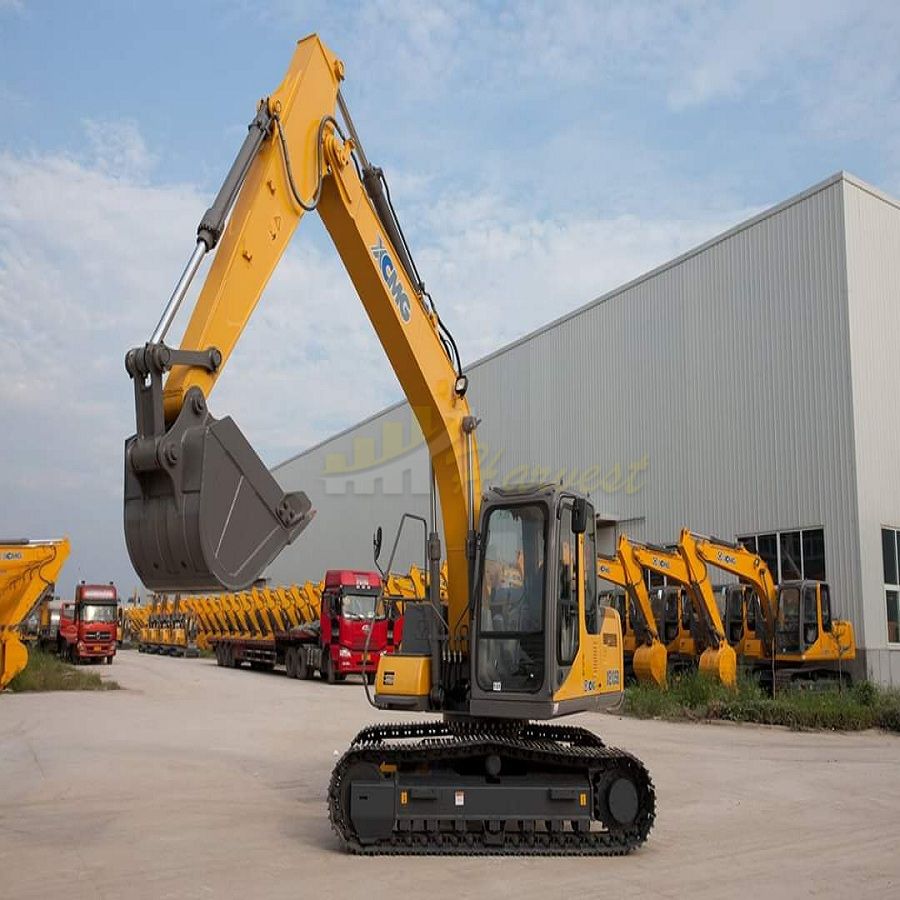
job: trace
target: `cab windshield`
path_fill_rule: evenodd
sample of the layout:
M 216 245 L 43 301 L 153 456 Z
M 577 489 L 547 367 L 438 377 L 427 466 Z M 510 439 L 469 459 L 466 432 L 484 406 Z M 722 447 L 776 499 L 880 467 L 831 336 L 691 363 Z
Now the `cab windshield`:
M 781 589 L 778 597 L 777 620 L 777 652 L 794 653 L 800 652 L 800 616 L 801 612 L 800 597 L 800 591 L 798 587 L 790 586 Z
M 544 639 L 544 613 L 546 518 L 545 508 L 536 504 L 495 509 L 490 512 L 484 529 L 478 619 L 477 681 L 482 690 L 537 692 L 543 684 L 545 660 Z
M 345 594 L 342 599 L 341 611 L 344 618 L 351 620 L 371 619 L 375 618 L 379 619 L 384 618 L 384 610 L 378 595 L 370 594 Z
M 116 605 L 112 604 L 84 604 L 81 608 L 81 619 L 83 622 L 96 623 L 111 623 L 116 621 Z

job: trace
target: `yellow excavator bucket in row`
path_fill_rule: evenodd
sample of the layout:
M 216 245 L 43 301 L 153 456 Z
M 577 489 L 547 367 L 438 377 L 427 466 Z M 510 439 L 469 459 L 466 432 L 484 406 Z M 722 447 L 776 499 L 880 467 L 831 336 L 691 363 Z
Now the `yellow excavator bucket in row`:
M 0 690 L 4 689 L 15 676 L 24 669 L 28 658 L 27 650 L 19 638 L 17 627 L 29 614 L 47 587 L 54 584 L 70 551 L 69 539 L 36 541 L 26 540 L 0 541 Z
M 665 689 L 667 685 L 667 673 L 668 655 L 666 645 L 656 640 L 653 644 L 649 645 L 642 644 L 636 648 L 633 655 L 632 664 L 635 676 L 640 684 L 653 684 L 660 688 Z
M 717 648 L 708 648 L 700 655 L 699 668 L 700 673 L 713 679 L 728 687 L 734 687 L 737 682 L 737 658 L 734 648 L 724 642 Z

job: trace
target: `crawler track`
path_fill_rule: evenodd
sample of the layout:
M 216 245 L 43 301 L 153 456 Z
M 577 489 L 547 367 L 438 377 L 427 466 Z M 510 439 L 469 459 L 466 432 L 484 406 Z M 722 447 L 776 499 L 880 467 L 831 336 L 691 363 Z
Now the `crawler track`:
M 348 851 L 359 854 L 476 855 L 625 855 L 644 843 L 655 820 L 655 794 L 651 778 L 642 763 L 629 753 L 605 746 L 601 739 L 585 729 L 535 723 L 465 720 L 455 723 L 436 722 L 369 726 L 358 734 L 333 770 L 328 796 L 329 816 L 334 830 Z M 367 781 L 374 777 L 394 784 L 406 772 L 444 787 L 491 756 L 501 759 L 505 770 L 511 766 L 537 780 L 561 775 L 582 779 L 591 786 L 590 821 L 551 822 L 545 819 L 505 819 L 451 820 L 426 817 L 396 820 L 389 836 L 362 841 L 351 816 L 350 786 L 362 771 Z M 624 825 L 610 814 L 609 799 L 613 784 L 622 779 L 633 784 L 637 810 Z

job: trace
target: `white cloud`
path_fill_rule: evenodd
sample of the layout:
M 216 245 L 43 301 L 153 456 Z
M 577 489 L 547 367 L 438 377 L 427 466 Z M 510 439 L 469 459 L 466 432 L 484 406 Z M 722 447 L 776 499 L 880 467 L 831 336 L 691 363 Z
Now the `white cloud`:
M 115 177 L 142 178 L 149 174 L 156 162 L 156 157 L 149 149 L 135 121 L 131 120 L 84 119 L 83 124 L 90 147 L 90 160 L 98 171 Z

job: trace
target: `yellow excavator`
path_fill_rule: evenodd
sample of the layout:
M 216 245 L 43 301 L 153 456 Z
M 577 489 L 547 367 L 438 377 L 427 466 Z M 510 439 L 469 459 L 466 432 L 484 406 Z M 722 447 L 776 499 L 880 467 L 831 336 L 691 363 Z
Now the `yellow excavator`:
M 626 617 L 631 625 L 631 635 L 626 634 L 624 641 L 625 656 L 631 651 L 631 662 L 635 677 L 640 682 L 665 687 L 667 682 L 667 649 L 660 639 L 644 574 L 633 553 L 632 545 L 623 534 L 619 539 L 616 556 L 597 555 L 597 576 L 625 590 L 623 608 L 619 613 L 623 623 Z
M 590 730 L 547 722 L 567 714 L 613 706 L 622 700 L 622 637 L 617 613 L 596 606 L 595 516 L 589 499 L 556 483 L 481 490 L 474 417 L 467 401 L 468 382 L 454 341 L 422 281 L 394 211 L 384 174 L 368 160 L 340 90 L 345 65 L 314 34 L 300 41 L 281 85 L 259 105 L 224 185 L 199 225 L 196 246 L 148 343 L 127 353 L 126 368 L 133 381 L 138 427 L 125 446 L 125 536 L 132 562 L 146 585 L 157 590 L 243 589 L 314 519 L 311 504 L 304 492 L 283 492 L 231 418 L 213 418 L 207 398 L 304 212 L 319 212 L 426 438 L 432 469 L 431 513 L 427 520 L 428 600 L 408 608 L 401 653 L 380 658 L 373 701 L 380 710 L 438 712 L 440 721 L 375 725 L 360 732 L 334 768 L 327 797 L 331 823 L 344 847 L 356 853 L 555 854 L 622 854 L 644 843 L 655 816 L 654 788 L 644 765 L 629 753 L 608 747 Z M 163 341 L 204 255 L 217 249 L 178 350 Z M 440 564 L 447 555 L 447 603 L 440 602 Z M 444 527 L 438 532 L 438 498 Z
M 694 640 L 700 649 L 699 670 L 728 686 L 736 685 L 737 665 L 736 653 L 727 641 L 719 609 L 709 579 L 705 577 L 705 569 L 700 573 L 692 567 L 693 560 L 681 553 L 680 548 L 671 548 L 629 541 L 634 558 L 643 569 L 665 576 L 669 582 L 673 582 L 684 588 L 691 603 L 693 613 L 691 629 Z
M 727 586 L 725 624 L 727 638 L 740 657 L 749 661 L 765 675 L 774 668 L 784 680 L 815 679 L 847 675 L 842 665 L 855 659 L 856 647 L 852 622 L 832 618 L 830 589 L 827 583 L 813 580 L 789 581 L 776 585 L 765 560 L 739 543 L 695 533 L 684 528 L 679 541 L 679 550 L 697 577 L 705 580 L 707 565 L 739 577 L 740 583 Z
M 17 630 L 20 623 L 27 617 L 46 589 L 54 584 L 70 552 L 70 542 L 65 538 L 53 540 L 0 540 L 0 690 L 4 689 L 15 676 L 25 668 L 28 658 L 28 653 L 20 638 Z

